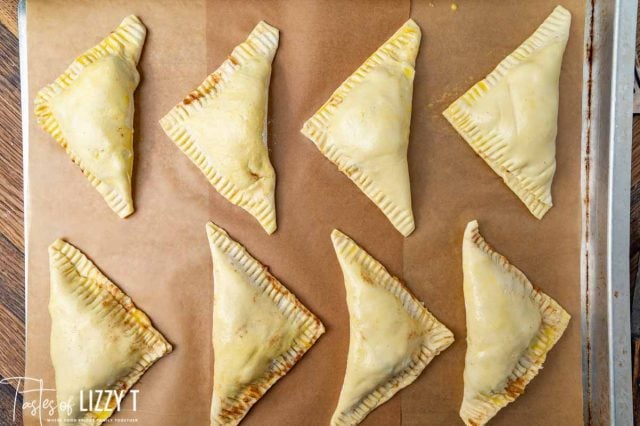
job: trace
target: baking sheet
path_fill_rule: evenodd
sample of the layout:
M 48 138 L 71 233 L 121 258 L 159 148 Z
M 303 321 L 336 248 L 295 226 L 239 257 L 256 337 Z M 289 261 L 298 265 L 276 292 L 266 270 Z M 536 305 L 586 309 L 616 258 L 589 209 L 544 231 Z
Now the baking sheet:
M 445 121 L 440 112 L 530 35 L 556 5 L 549 1 L 459 1 L 455 12 L 448 1 L 201 1 L 142 1 L 74 2 L 30 0 L 27 9 L 29 98 L 63 71 L 75 56 L 99 41 L 128 14 L 138 14 L 149 30 L 140 65 L 142 80 L 136 93 L 134 191 L 136 214 L 125 220 L 118 219 L 56 144 L 30 119 L 27 216 L 28 265 L 27 376 L 42 378 L 46 387 L 55 386 L 49 357 L 48 274 L 47 245 L 60 236 L 80 248 L 151 317 L 155 325 L 175 346 L 174 352 L 151 368 L 138 383 L 137 411 L 131 411 L 131 398 L 114 418 L 161 425 L 208 424 L 213 358 L 210 344 L 212 296 L 211 262 L 203 225 L 210 219 L 225 228 L 322 319 L 328 331 L 286 377 L 276 384 L 249 413 L 244 424 L 269 425 L 328 424 L 340 390 L 348 344 L 348 321 L 341 273 L 328 236 L 335 226 L 354 238 L 407 284 L 440 320 L 453 330 L 457 342 L 433 361 L 418 380 L 364 420 L 368 425 L 457 424 L 461 396 L 465 333 L 460 248 L 465 222 L 476 217 L 487 240 L 528 275 L 532 282 L 560 302 L 574 317 L 567 331 L 549 357 L 543 372 L 527 388 L 527 393 L 497 415 L 492 424 L 582 424 L 580 337 L 580 140 L 584 2 L 571 0 L 562 4 L 573 13 L 572 29 L 563 64 L 557 153 L 558 169 L 553 185 L 554 208 L 538 222 Z M 273 65 L 270 104 L 270 155 L 277 173 L 278 232 L 268 237 L 251 217 L 224 200 L 160 129 L 157 120 L 216 68 L 261 18 L 281 29 L 280 47 Z M 423 28 L 423 39 L 417 65 L 409 158 L 416 231 L 405 240 L 370 201 L 298 132 L 303 123 L 328 97 L 334 89 L 410 16 Z M 26 412 L 24 424 L 37 424 L 39 419 Z

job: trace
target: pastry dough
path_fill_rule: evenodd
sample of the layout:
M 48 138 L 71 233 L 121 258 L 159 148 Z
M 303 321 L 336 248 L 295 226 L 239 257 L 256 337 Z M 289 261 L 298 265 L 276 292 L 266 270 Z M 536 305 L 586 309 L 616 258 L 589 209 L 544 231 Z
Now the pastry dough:
M 60 424 L 77 424 L 100 425 L 111 416 L 116 407 L 116 399 L 112 397 L 107 405 L 102 404 L 87 411 L 80 411 L 80 393 L 82 390 L 83 408 L 88 409 L 90 395 L 95 403 L 99 395 L 90 391 L 108 391 L 127 392 L 156 361 L 172 351 L 172 347 L 152 325 L 145 313 L 135 307 L 131 299 L 99 271 L 97 267 L 76 248 L 61 240 L 57 240 L 49 248 L 51 289 L 49 307 L 51 318 L 51 357 L 54 368 L 58 401 L 70 402 L 71 412 L 59 410 Z M 105 395 L 102 400 L 109 399 Z
M 302 133 L 316 144 L 319 150 L 359 187 L 383 212 L 403 236 L 411 234 L 415 227 L 411 204 L 410 186 L 407 159 L 412 103 L 414 68 L 422 34 L 416 23 L 410 19 L 333 93 L 329 100 L 303 125 Z
M 248 254 L 244 247 L 231 239 L 225 231 L 210 222 L 206 227 L 213 259 L 214 291 L 213 326 L 214 372 L 214 385 L 211 410 L 211 425 L 237 425 L 252 407 L 276 381 L 286 374 L 325 331 L 323 324 L 308 310 L 260 263 Z
M 504 60 L 483 80 L 479 82 L 446 109 L 443 114 L 474 150 L 504 181 L 507 185 L 522 201 L 536 218 L 541 219 L 552 206 L 551 187 L 556 167 L 555 152 L 559 95 L 558 88 L 562 59 L 569 34 L 571 14 L 559 5 L 533 35 Z
M 508 260 L 491 248 L 480 235 L 477 221 L 472 221 L 466 227 L 462 248 L 467 332 L 467 349 L 464 374 L 464 397 L 459 414 L 468 426 L 484 425 L 503 407 L 517 398 L 542 367 L 548 353 L 562 335 L 571 317 L 557 302 L 533 286 L 521 271 L 510 264 Z
M 134 92 L 139 82 L 139 75 L 136 68 L 146 36 L 146 29 L 137 17 L 130 15 L 109 36 L 77 58 L 61 76 L 38 92 L 35 99 L 35 115 L 40 126 L 54 137 L 106 201 L 109 206 L 122 218 L 134 212 L 131 190 L 131 180 L 133 165 L 133 142 Z
M 272 61 L 278 47 L 279 39 L 279 30 L 261 21 L 249 35 L 246 41 L 236 47 L 226 61 L 197 88 L 160 120 L 160 124 L 166 133 L 187 156 L 197 165 L 217 191 L 232 203 L 243 208 L 255 217 L 267 233 L 271 234 L 277 229 L 274 194 L 275 188 L 275 172 L 269 160 L 267 145 L 267 117 L 268 95 Z
M 332 426 L 359 424 L 371 411 L 391 398 L 400 390 L 413 382 L 436 355 L 445 349 L 454 341 L 453 334 L 431 314 L 415 296 L 396 278 L 390 275 L 384 267 L 348 237 L 336 229 L 330 234 L 344 276 L 350 320 L 350 340 L 346 372 L 338 404 L 331 421 Z

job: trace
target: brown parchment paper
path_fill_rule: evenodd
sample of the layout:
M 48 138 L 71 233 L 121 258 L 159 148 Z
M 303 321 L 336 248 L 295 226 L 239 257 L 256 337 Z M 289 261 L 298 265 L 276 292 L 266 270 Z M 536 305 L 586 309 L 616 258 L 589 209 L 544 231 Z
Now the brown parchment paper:
M 298 364 L 255 405 L 243 425 L 327 425 L 336 404 L 345 368 L 349 329 L 342 276 L 328 236 L 335 226 L 347 233 L 403 280 L 456 335 L 456 343 L 431 363 L 419 379 L 369 416 L 364 425 L 441 425 L 462 424 L 457 414 L 462 394 L 465 331 L 460 246 L 465 223 L 476 217 L 487 240 L 528 275 L 532 282 L 556 299 L 574 316 L 566 334 L 550 355 L 542 373 L 527 388 L 527 393 L 492 420 L 493 424 L 582 424 L 580 337 L 580 137 L 584 2 L 568 0 L 562 4 L 573 12 L 572 31 L 562 67 L 557 167 L 553 190 L 554 206 L 542 222 L 535 219 L 481 159 L 477 157 L 441 116 L 441 111 L 531 34 L 556 5 L 550 1 L 522 2 L 515 0 L 459 1 L 455 12 L 450 1 L 285 1 L 202 1 L 138 0 L 88 1 L 30 0 L 27 9 L 29 100 L 43 86 L 57 77 L 76 56 L 102 39 L 128 14 L 138 14 L 149 30 L 139 69 L 142 79 L 136 94 L 134 189 L 135 213 L 125 221 L 116 216 L 51 138 L 37 127 L 30 110 L 27 186 L 28 301 L 27 318 L 27 377 L 42 378 L 45 388 L 55 387 L 49 352 L 50 319 L 47 308 L 49 293 L 47 246 L 61 236 L 82 250 L 149 315 L 155 325 L 174 345 L 174 352 L 154 365 L 139 381 L 136 412 L 130 396 L 113 420 L 134 421 L 143 425 L 208 425 L 213 361 L 211 343 L 212 288 L 211 261 L 203 225 L 213 219 L 261 261 L 324 322 L 327 332 Z M 277 178 L 278 231 L 268 237 L 252 217 L 224 200 L 161 130 L 157 120 L 215 69 L 262 18 L 281 30 L 280 47 L 274 60 L 269 109 L 269 147 Z M 417 230 L 408 238 L 402 238 L 375 206 L 298 132 L 302 125 L 338 86 L 411 15 L 424 31 L 415 82 L 409 162 Z M 53 418 L 47 411 L 25 411 L 25 425 Z M 39 399 L 36 393 L 25 393 L 25 402 Z M 43 398 L 54 398 L 53 393 L 44 391 Z

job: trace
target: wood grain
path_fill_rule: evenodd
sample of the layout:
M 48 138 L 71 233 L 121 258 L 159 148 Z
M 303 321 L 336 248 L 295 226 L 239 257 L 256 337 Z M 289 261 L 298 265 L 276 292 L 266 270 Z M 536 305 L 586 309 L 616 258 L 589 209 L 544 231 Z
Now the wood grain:
M 632 342 L 633 348 L 633 371 L 632 375 L 635 384 L 632 390 L 634 404 L 633 409 L 634 417 L 636 420 L 636 424 L 638 423 L 638 419 L 640 419 L 640 399 L 638 383 L 637 379 L 640 377 L 640 339 L 636 339 L 636 340 Z
M 640 115 L 633 116 L 632 141 L 632 162 L 631 185 L 630 237 L 630 271 L 631 295 L 634 289 L 640 250 Z M 640 54 L 640 25 L 636 32 L 636 52 Z M 638 15 L 638 22 L 640 22 L 640 9 Z
M 11 343 L 1 345 L 0 356 L 0 376 L 9 377 L 24 375 L 24 324 L 25 318 L 24 313 L 24 295 L 23 284 L 24 280 L 23 253 L 12 244 L 4 236 L 0 235 L 0 251 L 3 261 L 3 265 L 0 271 L 0 335 L 3 339 L 7 339 Z
M 15 392 L 15 388 L 7 385 L 0 385 L 0 425 L 14 425 L 12 424 L 21 425 L 22 423 L 22 412 L 21 408 L 23 400 L 22 395 Z M 4 378 L 0 376 L 0 382 Z M 14 412 L 15 414 L 15 422 L 14 419 Z
M 0 0 L 0 153 L 0 234 L 0 378 L 24 375 L 24 265 L 22 159 L 19 64 L 17 30 L 17 0 Z M 14 387 L 6 384 L 0 384 L 0 424 L 14 424 L 13 415 L 16 392 Z M 22 410 L 16 409 L 16 424 L 22 424 Z M 17 406 L 22 406 L 22 396 L 18 395 Z
M 2 154 L 0 158 L 0 233 L 12 242 L 18 248 L 23 249 L 23 223 L 22 166 L 22 150 L 19 65 L 17 37 L 0 24 L 0 124 L 0 141 L 2 141 Z
M 0 24 L 8 30 L 15 36 L 18 37 L 17 12 L 17 0 L 0 0 Z
M 631 289 L 633 294 L 640 250 L 640 115 L 633 116 L 633 134 L 632 161 L 631 188 L 630 235 L 630 270 Z

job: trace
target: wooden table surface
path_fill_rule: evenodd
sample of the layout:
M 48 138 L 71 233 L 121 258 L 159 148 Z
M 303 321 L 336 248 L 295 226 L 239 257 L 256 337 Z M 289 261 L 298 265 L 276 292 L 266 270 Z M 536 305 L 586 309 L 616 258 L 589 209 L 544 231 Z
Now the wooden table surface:
M 17 17 L 16 18 L 17 0 L 0 0 L 0 181 L 0 379 L 24 375 L 24 340 L 25 336 L 24 291 L 24 259 L 22 150 Z M 631 194 L 631 237 L 630 242 L 631 286 L 636 274 L 636 267 L 640 253 L 640 116 L 635 116 L 633 123 L 633 146 Z M 16 393 L 13 387 L 2 384 L 0 388 L 0 425 L 12 424 L 13 406 Z M 16 424 L 22 424 L 21 409 L 16 411 Z M 22 396 L 18 394 L 17 405 L 22 406 Z
M 0 379 L 24 375 L 24 342 L 25 336 L 24 287 L 23 191 L 22 180 L 22 153 L 19 66 L 16 10 L 18 0 L 0 0 L 0 169 Z M 15 389 L 7 385 L 0 385 L 0 424 L 11 424 L 15 394 Z M 16 409 L 16 424 L 22 424 L 22 410 Z M 21 408 L 22 398 L 18 394 L 18 403 Z

